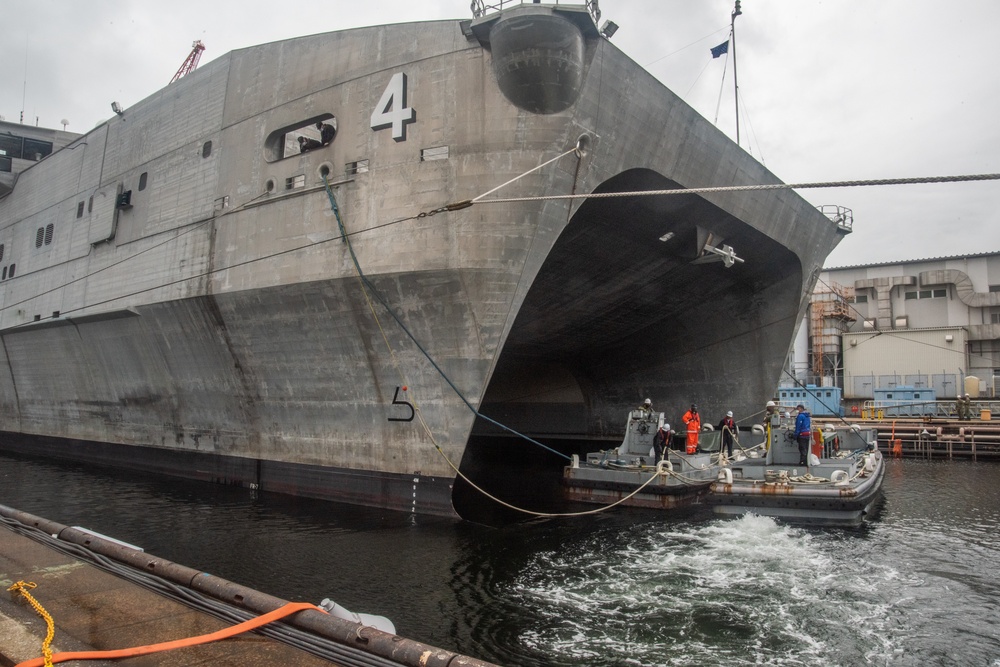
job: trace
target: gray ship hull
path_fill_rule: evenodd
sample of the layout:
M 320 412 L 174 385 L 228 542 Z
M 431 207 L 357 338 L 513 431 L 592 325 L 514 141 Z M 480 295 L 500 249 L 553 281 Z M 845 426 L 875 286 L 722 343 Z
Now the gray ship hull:
M 447 204 L 472 199 L 561 155 L 551 164 L 507 185 L 494 196 L 508 198 L 774 183 L 775 177 L 597 33 L 586 10 L 525 6 L 474 20 L 383 26 L 306 37 L 232 52 L 172 84 L 21 173 L 11 193 L 0 201 L 2 367 L 0 371 L 0 430 L 47 439 L 7 438 L 8 447 L 420 513 L 454 514 L 450 493 L 458 469 L 476 467 L 477 439 L 493 442 L 500 424 L 538 438 L 620 440 L 620 414 L 649 395 L 668 414 L 696 400 L 704 412 L 755 412 L 774 387 L 820 265 L 844 232 L 791 190 L 511 201 L 440 211 Z M 555 21 L 568 37 L 545 58 L 499 52 L 504 28 Z M 281 141 L 335 116 L 338 136 L 323 148 L 291 155 Z M 542 85 L 526 93 L 506 75 L 540 61 Z M 725 242 L 745 261 L 728 269 L 704 253 Z M 569 64 L 570 92 L 552 97 L 550 60 L 561 78 Z M 325 179 L 351 243 L 342 240 Z

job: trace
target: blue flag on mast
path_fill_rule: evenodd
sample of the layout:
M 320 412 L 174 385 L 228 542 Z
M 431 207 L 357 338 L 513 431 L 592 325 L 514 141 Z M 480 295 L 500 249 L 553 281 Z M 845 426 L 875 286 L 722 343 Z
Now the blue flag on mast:
M 711 48 L 712 57 L 717 58 L 724 54 L 728 53 L 728 48 L 729 40 L 722 43 L 715 47 Z

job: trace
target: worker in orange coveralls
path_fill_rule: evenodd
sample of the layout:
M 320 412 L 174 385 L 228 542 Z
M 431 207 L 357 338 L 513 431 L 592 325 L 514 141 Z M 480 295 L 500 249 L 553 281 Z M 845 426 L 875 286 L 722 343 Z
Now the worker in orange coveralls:
M 701 419 L 697 409 L 697 405 L 692 404 L 690 410 L 683 415 L 682 420 L 687 427 L 686 450 L 687 455 L 696 453 L 698 442 L 699 433 L 701 429 Z

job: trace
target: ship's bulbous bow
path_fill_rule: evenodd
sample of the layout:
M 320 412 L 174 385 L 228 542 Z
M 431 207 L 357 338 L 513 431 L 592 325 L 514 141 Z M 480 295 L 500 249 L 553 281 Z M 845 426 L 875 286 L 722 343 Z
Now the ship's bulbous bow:
M 583 86 L 585 70 L 585 40 L 579 29 L 570 21 L 557 15 L 532 13 L 506 17 L 496 22 L 489 31 L 493 57 L 492 67 L 499 88 L 510 102 L 521 109 L 537 114 L 554 114 L 568 109 L 578 100 Z

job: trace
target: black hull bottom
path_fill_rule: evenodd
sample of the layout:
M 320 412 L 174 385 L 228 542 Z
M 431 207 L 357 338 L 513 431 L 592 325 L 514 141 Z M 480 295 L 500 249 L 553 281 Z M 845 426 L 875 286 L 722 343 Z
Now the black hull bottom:
M 237 457 L 203 452 L 175 450 L 3 433 L 0 437 L 0 451 L 146 472 L 297 496 L 409 512 L 419 505 L 419 513 L 458 518 L 452 504 L 452 478 L 348 469 Z

